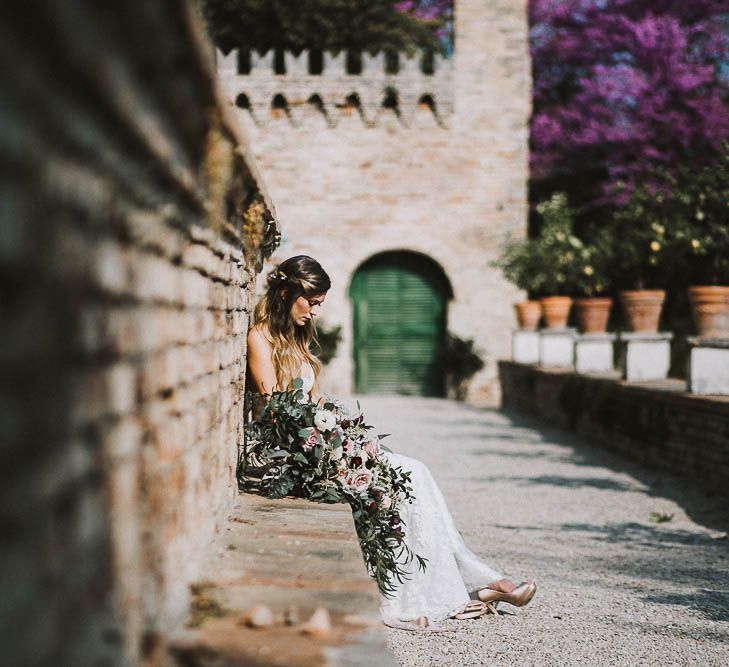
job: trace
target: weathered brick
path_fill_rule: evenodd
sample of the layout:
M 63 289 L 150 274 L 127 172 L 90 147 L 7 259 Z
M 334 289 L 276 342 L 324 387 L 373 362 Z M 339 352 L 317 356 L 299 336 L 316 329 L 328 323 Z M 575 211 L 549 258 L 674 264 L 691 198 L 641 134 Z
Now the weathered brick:
M 136 251 L 131 254 L 132 268 L 131 293 L 137 300 L 171 304 L 179 304 L 183 302 L 183 283 L 179 270 L 164 257 Z
M 92 273 L 92 279 L 98 288 L 114 296 L 126 295 L 129 287 L 132 268 L 130 256 L 125 248 L 115 241 L 105 240 L 93 248 L 91 269 Z
M 82 424 L 94 421 L 109 416 L 121 416 L 132 412 L 136 406 L 136 392 L 137 372 L 134 366 L 128 363 L 118 363 L 108 367 L 90 369 L 78 375 L 74 383 L 75 387 L 72 411 L 72 423 Z

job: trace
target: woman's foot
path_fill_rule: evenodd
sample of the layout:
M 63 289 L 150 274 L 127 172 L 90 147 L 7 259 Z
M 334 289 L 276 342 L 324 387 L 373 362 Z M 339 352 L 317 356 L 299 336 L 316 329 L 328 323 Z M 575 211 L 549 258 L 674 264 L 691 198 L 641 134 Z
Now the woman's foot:
M 504 602 L 519 607 L 524 606 L 530 602 L 536 592 L 537 588 L 536 582 L 529 578 L 528 580 L 516 586 L 510 591 L 503 590 L 503 588 L 509 588 L 508 584 L 504 585 L 500 584 L 498 588 L 494 588 L 492 584 L 485 588 L 478 591 L 477 595 L 479 599 L 488 605 L 497 602 Z M 499 582 L 492 582 L 497 585 L 504 580 L 499 580 Z
M 517 584 L 506 578 L 503 578 L 490 583 L 489 583 L 486 588 L 506 593 L 510 593 L 517 588 Z

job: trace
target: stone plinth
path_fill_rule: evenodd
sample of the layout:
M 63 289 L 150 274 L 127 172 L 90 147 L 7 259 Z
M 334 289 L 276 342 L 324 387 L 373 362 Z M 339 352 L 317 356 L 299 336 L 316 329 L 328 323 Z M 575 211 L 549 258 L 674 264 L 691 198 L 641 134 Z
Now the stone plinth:
M 539 344 L 540 336 L 538 331 L 520 329 L 513 332 L 512 337 L 512 357 L 515 362 L 527 364 L 534 364 L 539 362 Z
M 541 366 L 548 368 L 572 368 L 574 365 L 574 341 L 576 334 L 575 330 L 570 328 L 562 329 L 544 329 L 539 332 L 539 362 Z
M 670 344 L 673 334 L 669 332 L 663 332 L 651 333 L 639 332 L 637 333 L 621 333 L 619 338 L 620 344 L 620 366 L 623 379 L 630 381 L 649 381 L 666 379 L 670 365 Z
M 603 373 L 613 370 L 614 364 L 614 353 L 613 346 L 616 336 L 610 333 L 580 334 L 574 340 L 574 356 L 575 370 L 579 373 Z
M 697 337 L 691 337 L 687 339 L 690 349 L 688 375 L 688 390 L 695 394 L 729 395 L 729 339 L 705 339 Z

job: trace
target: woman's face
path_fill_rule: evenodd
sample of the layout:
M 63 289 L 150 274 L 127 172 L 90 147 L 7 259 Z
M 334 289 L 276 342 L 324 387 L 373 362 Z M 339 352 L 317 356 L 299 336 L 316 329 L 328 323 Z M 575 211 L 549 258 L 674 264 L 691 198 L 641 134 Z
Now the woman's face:
M 324 301 L 326 293 L 307 296 L 301 295 L 293 302 L 290 313 L 293 323 L 297 326 L 304 326 L 308 320 L 312 320 L 318 316 L 319 308 Z

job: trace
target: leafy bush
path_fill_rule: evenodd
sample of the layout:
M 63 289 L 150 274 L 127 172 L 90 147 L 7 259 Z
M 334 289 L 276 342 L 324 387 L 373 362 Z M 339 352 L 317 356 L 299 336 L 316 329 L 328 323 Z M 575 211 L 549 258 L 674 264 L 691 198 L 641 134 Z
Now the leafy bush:
M 340 343 L 342 339 L 342 329 L 341 325 L 336 325 L 329 327 L 320 321 L 316 326 L 316 343 L 314 347 L 314 352 L 323 365 L 327 365 L 336 355 Z
M 463 339 L 454 334 L 448 332 L 439 358 L 439 362 L 447 378 L 457 400 L 466 400 L 468 382 L 472 376 L 484 367 L 484 361 L 476 350 L 473 339 Z

